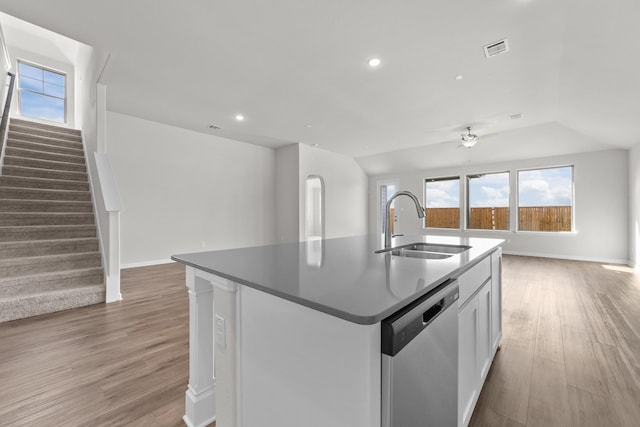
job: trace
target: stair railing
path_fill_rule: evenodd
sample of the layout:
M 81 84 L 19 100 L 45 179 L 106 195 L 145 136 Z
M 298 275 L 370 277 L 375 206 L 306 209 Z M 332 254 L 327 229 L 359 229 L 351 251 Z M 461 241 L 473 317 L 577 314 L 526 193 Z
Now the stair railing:
M 2 167 L 4 158 L 4 154 L 7 136 L 8 119 L 9 119 L 11 105 L 14 89 L 15 81 L 15 77 L 16 77 L 14 73 L 8 72 L 7 77 L 9 81 L 4 104 L 4 108 L 2 112 L 2 117 L 0 123 L 0 168 Z

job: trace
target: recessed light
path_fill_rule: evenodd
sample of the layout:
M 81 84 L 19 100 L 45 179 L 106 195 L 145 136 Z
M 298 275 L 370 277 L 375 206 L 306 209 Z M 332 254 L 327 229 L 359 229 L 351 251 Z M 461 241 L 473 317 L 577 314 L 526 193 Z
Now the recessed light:
M 316 143 L 315 143 L 311 145 L 314 147 L 318 147 L 320 145 Z
M 458 75 L 454 78 L 457 80 L 458 80 L 458 81 L 463 79 L 463 76 L 462 75 Z
M 313 127 L 312 126 L 311 124 L 306 124 L 305 127 L 309 129 Z
M 370 60 L 369 58 L 368 65 L 373 68 L 374 68 L 378 67 L 381 63 L 381 60 L 378 58 L 371 58 Z
M 238 121 L 244 121 L 245 119 L 244 115 L 240 114 L 236 114 L 235 116 L 235 120 Z

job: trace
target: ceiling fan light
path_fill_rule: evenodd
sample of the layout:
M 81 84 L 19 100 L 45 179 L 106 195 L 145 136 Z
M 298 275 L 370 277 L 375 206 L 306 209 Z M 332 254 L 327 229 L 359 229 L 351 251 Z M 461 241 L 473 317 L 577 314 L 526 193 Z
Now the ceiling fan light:
M 472 147 L 476 144 L 478 140 L 478 136 L 474 134 L 471 134 L 471 128 L 467 126 L 467 133 L 461 135 L 461 145 L 467 148 L 471 148 Z
M 477 138 L 463 138 L 463 140 L 461 143 L 461 145 L 467 148 L 470 148 L 474 146 L 477 142 Z

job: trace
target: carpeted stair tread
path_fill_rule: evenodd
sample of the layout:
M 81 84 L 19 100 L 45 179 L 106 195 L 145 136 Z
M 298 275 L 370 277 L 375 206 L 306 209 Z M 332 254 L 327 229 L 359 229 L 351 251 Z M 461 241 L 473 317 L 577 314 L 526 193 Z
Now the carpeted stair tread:
M 10 187 L 0 186 L 0 199 L 16 199 L 39 200 L 66 200 L 87 201 L 91 201 L 91 193 L 87 191 L 65 190 L 49 189 L 23 188 L 19 187 Z
M 37 240 L 68 239 L 97 237 L 97 230 L 95 225 L 48 225 L 46 226 L 0 226 L 0 241 L 14 241 Z
M 61 190 L 84 191 L 88 192 L 90 190 L 89 183 L 69 180 L 53 179 L 34 177 L 19 177 L 2 175 L 0 178 L 0 186 L 26 188 L 56 189 Z
M 64 154 L 54 153 L 50 152 L 19 148 L 6 146 L 5 155 L 10 156 L 44 160 L 85 165 L 85 160 L 84 156 Z
M 29 226 L 38 225 L 42 226 L 47 225 L 94 225 L 95 222 L 93 213 L 44 212 L 38 213 L 10 212 L 0 212 L 0 226 Z
M 81 134 L 76 132 L 75 130 L 71 130 L 71 132 L 58 129 L 54 130 L 34 127 L 32 126 L 26 126 L 15 124 L 10 125 L 10 130 L 14 132 L 19 133 L 50 138 L 54 139 L 69 140 L 80 142 L 81 140 Z
M 105 290 L 103 285 L 93 285 L 91 286 L 76 287 L 67 289 L 58 289 L 38 293 L 0 298 L 0 322 L 8 321 L 50 313 L 104 302 L 105 298 Z
M 44 144 L 51 146 L 61 147 L 75 149 L 83 149 L 82 143 L 80 140 L 73 137 L 62 136 L 56 137 L 50 137 L 35 134 L 9 130 L 7 133 L 7 140 L 13 141 L 30 142 Z
M 41 151 L 80 156 L 84 156 L 84 152 L 82 146 L 80 145 L 72 147 L 62 146 L 41 142 L 35 142 L 17 139 L 7 139 L 7 147 L 19 148 L 37 151 Z
M 86 173 L 86 164 L 72 163 L 61 161 L 56 161 L 15 156 L 7 155 L 5 152 L 4 165 L 28 167 L 62 171 L 72 171 Z
M 80 213 L 93 212 L 93 206 L 91 201 L 70 201 L 27 199 L 0 199 L 0 212 L 64 212 L 75 212 Z
M 6 259 L 20 257 L 26 257 L 41 256 L 51 254 L 79 253 L 84 252 L 95 252 L 99 251 L 99 240 L 95 237 L 90 238 L 62 239 L 16 241 L 0 242 L 0 259 Z
M 31 167 L 15 166 L 5 165 L 3 169 L 3 176 L 38 178 L 73 181 L 88 182 L 88 177 L 86 172 L 63 171 Z
M 36 256 L 32 257 L 23 257 L 0 260 L 0 278 L 4 278 L 30 275 L 40 273 L 50 273 L 56 271 L 73 270 L 77 269 L 97 267 L 101 266 L 101 256 L 99 252 L 87 252 L 83 253 L 76 253 Z
M 41 131 L 42 132 L 47 132 L 55 134 L 59 134 L 77 137 L 81 137 L 81 132 L 80 130 L 64 127 L 35 122 L 27 120 L 12 118 L 10 122 L 10 128 L 22 128 L 27 129 L 31 132 Z
M 37 293 L 49 287 L 59 289 L 77 286 L 94 285 L 103 283 L 103 271 L 101 267 L 93 267 L 89 268 L 82 268 L 71 270 L 63 270 L 46 273 L 37 273 L 20 276 L 0 278 L 0 297 L 16 294 L 20 292 L 27 293 Z

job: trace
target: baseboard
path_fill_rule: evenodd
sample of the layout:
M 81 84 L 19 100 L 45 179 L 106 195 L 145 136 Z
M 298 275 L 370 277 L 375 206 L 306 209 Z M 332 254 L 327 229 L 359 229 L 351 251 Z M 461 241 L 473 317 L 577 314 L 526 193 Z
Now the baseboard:
M 121 269 L 135 268 L 140 267 L 144 267 L 171 263 L 175 262 L 168 258 L 168 259 L 153 260 L 131 263 L 121 264 Z
M 631 265 L 630 260 L 613 259 L 603 258 L 598 258 L 575 256 L 558 254 L 536 253 L 531 252 L 511 251 L 503 250 L 503 254 L 520 256 L 537 257 L 545 258 L 562 259 L 578 261 L 593 262 L 607 264 L 616 264 Z

